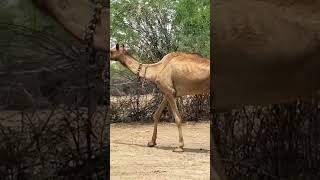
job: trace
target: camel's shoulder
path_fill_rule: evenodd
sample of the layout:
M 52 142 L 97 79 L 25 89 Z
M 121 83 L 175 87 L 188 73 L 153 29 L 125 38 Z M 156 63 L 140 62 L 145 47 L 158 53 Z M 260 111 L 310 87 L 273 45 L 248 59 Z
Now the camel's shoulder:
M 198 59 L 196 58 L 202 59 L 203 57 L 200 53 L 192 52 L 183 52 L 175 51 L 177 52 L 172 52 L 168 54 L 163 57 L 163 60 L 168 59 L 172 60 L 170 59 L 184 58 L 189 57 L 187 58 Z
M 165 59 L 173 59 L 173 58 L 178 56 L 181 55 L 181 52 L 172 52 L 170 53 L 169 53 L 162 58 Z
M 209 64 L 209 60 L 204 57 L 200 54 L 199 53 L 181 52 L 173 52 L 169 53 L 163 57 L 159 64 L 163 64 L 161 65 L 166 66 L 171 63 L 175 63 L 186 62 L 186 61 L 200 64 Z

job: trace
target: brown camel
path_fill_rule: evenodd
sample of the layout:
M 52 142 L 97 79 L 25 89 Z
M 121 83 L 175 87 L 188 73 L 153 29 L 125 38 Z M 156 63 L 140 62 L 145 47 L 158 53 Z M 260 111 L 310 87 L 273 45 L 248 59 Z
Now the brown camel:
M 216 109 L 229 109 L 243 105 L 258 105 L 280 103 L 284 103 L 313 95 L 319 90 L 320 86 L 320 32 L 320 1 L 304 0 L 243 0 L 239 1 L 231 0 L 221 0 L 221 2 L 215 1 L 213 12 L 215 17 L 211 24 L 212 32 L 214 35 L 212 53 L 216 60 L 213 66 L 214 74 L 216 78 L 211 80 L 215 82 L 213 87 L 215 98 L 212 102 Z
M 212 26 L 212 47 L 211 51 L 216 60 L 213 67 L 215 79 L 211 78 L 215 83 L 215 87 L 211 82 L 211 88 L 214 92 L 211 101 L 213 106 L 212 109 L 221 109 L 228 110 L 234 107 L 249 104 L 268 104 L 286 102 L 299 98 L 314 94 L 318 88 L 319 68 L 319 47 L 320 13 L 318 10 L 320 7 L 319 1 L 309 0 L 243 0 L 239 1 L 233 0 L 223 0 L 219 1 L 213 1 L 213 6 L 212 10 L 214 19 L 211 24 Z M 83 41 L 83 27 L 87 25 L 90 14 L 89 11 L 82 12 L 78 9 L 88 9 L 88 0 L 61 0 L 62 4 L 57 0 L 32 0 L 48 11 L 50 15 L 54 16 L 65 28 L 79 39 Z M 102 43 L 98 43 L 99 39 L 104 40 L 106 35 L 101 33 L 95 36 L 95 45 L 105 50 L 110 49 L 103 46 L 108 44 L 108 42 Z M 213 158 L 211 162 L 213 163 L 212 170 L 222 166 L 214 161 L 218 158 Z M 223 176 L 222 170 L 217 170 L 219 176 Z M 108 14 L 109 8 L 104 12 Z M 109 23 L 109 21 L 104 21 L 101 23 Z M 214 148 L 211 149 L 215 155 Z M 104 18 L 109 16 L 101 16 Z
M 211 112 L 226 111 L 245 105 L 262 105 L 284 103 L 314 95 L 320 89 L 320 32 L 320 1 L 312 0 L 243 0 L 239 1 L 235 0 L 218 0 L 212 2 L 212 12 L 211 31 L 214 35 L 211 39 L 212 44 L 211 53 L 216 60 L 212 63 L 212 68 L 215 79 L 212 78 L 211 89 L 213 93 L 211 97 Z M 211 170 L 216 170 L 221 179 L 226 179 L 224 174 L 223 165 L 215 155 L 215 144 L 212 142 Z
M 64 27 L 66 31 L 70 32 L 74 37 L 83 42 L 86 39 L 84 39 L 86 28 L 89 24 L 89 22 L 92 18 L 94 14 L 95 5 L 89 0 L 32 0 L 33 3 L 36 4 L 39 9 L 41 9 L 51 16 Z M 109 20 L 108 22 L 109 14 L 109 8 L 103 6 L 99 19 L 101 20 L 97 23 L 94 35 L 94 45 L 96 49 L 104 50 L 105 51 L 109 50 L 109 43 L 107 37 L 109 30 Z M 107 2 L 100 1 L 105 4 Z
M 157 63 L 151 64 L 142 64 L 129 55 L 123 45 L 120 47 L 118 43 L 116 47 L 110 50 L 110 59 L 118 61 L 132 72 L 137 75 L 153 82 L 157 85 L 164 94 L 164 97 L 153 117 L 154 121 L 154 128 L 152 138 L 150 142 L 148 142 L 148 146 L 152 147 L 156 145 L 157 131 L 157 124 L 161 114 L 168 103 L 170 105 L 179 133 L 179 145 L 173 150 L 176 152 L 182 152 L 184 144 L 181 125 L 181 117 L 176 104 L 176 97 L 180 96 L 202 94 L 209 93 L 210 81 L 210 65 L 209 60 L 204 58 L 197 54 L 191 53 L 176 52 L 170 53 L 163 57 L 162 60 Z

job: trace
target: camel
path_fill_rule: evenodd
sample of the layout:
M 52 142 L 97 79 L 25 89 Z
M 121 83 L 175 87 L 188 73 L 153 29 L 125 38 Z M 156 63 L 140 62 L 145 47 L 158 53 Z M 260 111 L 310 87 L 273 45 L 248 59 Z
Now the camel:
M 158 62 L 153 64 L 142 64 L 133 58 L 124 47 L 124 45 L 117 44 L 116 47 L 110 50 L 110 59 L 113 60 L 118 61 L 133 73 L 140 77 L 155 83 L 163 93 L 164 96 L 160 105 L 153 116 L 154 124 L 154 128 L 152 138 L 147 144 L 150 148 L 156 145 L 157 133 L 157 124 L 161 114 L 165 107 L 169 104 L 179 132 L 179 145 L 172 151 L 177 152 L 183 152 L 184 143 L 181 124 L 182 120 L 176 104 L 176 97 L 188 95 L 204 94 L 209 93 L 210 83 L 210 62 L 208 59 L 204 58 L 198 54 L 193 53 L 173 52 L 166 55 Z
M 213 35 L 211 39 L 211 54 L 215 59 L 212 64 L 211 68 L 213 72 L 214 78 L 211 78 L 211 87 L 212 95 L 210 96 L 211 108 L 212 113 L 229 111 L 229 110 L 247 105 L 264 105 L 284 103 L 289 103 L 300 98 L 307 98 L 316 94 L 320 87 L 319 71 L 320 63 L 319 59 L 320 57 L 320 13 L 318 10 L 320 7 L 320 1 L 298 0 L 243 0 L 239 1 L 235 0 L 222 0 L 212 2 L 212 7 L 211 32 Z M 218 158 L 211 158 L 211 169 L 215 170 L 220 179 L 226 179 L 224 174 L 223 165 Z M 216 144 L 212 143 L 211 151 L 218 156 L 215 150 Z
M 93 4 L 91 0 L 32 0 L 33 3 L 40 9 L 47 13 L 63 26 L 65 30 L 72 34 L 76 38 L 82 42 L 85 42 L 85 32 L 88 25 L 90 21 L 93 17 L 95 9 L 95 5 Z M 99 17 L 100 20 L 97 22 L 95 31 L 93 33 L 93 44 L 96 49 L 106 52 L 109 50 L 108 33 L 109 35 L 109 20 L 108 22 L 109 14 L 109 10 L 107 1 L 101 1 L 101 4 L 105 6 L 101 10 Z
M 109 40 L 108 36 L 109 32 L 109 11 L 110 13 L 109 3 L 106 1 L 78 0 L 31 0 L 36 7 L 44 12 L 53 18 L 68 32 L 74 37 L 84 44 L 88 45 L 93 46 L 96 52 L 95 55 L 97 57 L 105 55 L 109 49 Z M 103 60 L 103 58 L 95 58 L 95 63 L 98 67 L 101 75 L 101 80 L 107 81 L 105 75 L 106 64 Z M 99 94 L 93 91 L 92 96 L 104 96 L 102 88 L 104 82 L 96 81 Z M 88 34 L 92 34 L 92 45 L 87 42 L 88 38 Z M 107 104 L 109 102 L 104 102 Z M 97 2 L 96 4 L 93 2 Z
M 217 112 L 217 110 L 227 110 L 245 105 L 262 105 L 289 102 L 297 98 L 307 97 L 315 93 L 319 87 L 318 78 L 319 56 L 319 38 L 320 22 L 319 1 L 305 0 L 243 0 L 239 1 L 233 0 L 223 0 L 221 1 L 213 1 L 211 30 L 212 36 L 212 56 L 216 59 L 212 64 L 214 78 L 211 78 L 211 112 Z M 69 2 L 59 6 L 59 0 L 32 0 L 44 9 L 64 26 L 67 31 L 71 32 L 74 36 L 83 41 L 83 27 L 87 25 L 90 17 L 89 11 L 82 12 L 78 9 L 88 9 L 88 0 L 66 0 L 60 2 Z M 105 28 L 106 33 L 95 34 L 95 46 L 107 51 L 109 43 L 97 43 L 104 39 L 109 29 Z M 212 170 L 223 166 L 213 158 Z M 223 180 L 223 170 L 216 170 L 219 177 Z M 107 24 L 103 27 L 108 27 L 109 20 L 101 22 Z M 104 13 L 109 14 L 109 8 L 105 8 Z M 215 149 L 211 148 L 213 155 Z M 107 14 L 101 18 L 107 18 Z
M 320 1 L 311 1 L 285 0 L 281 1 L 269 0 L 244 0 L 240 1 L 228 0 L 221 2 L 215 1 L 214 10 L 215 17 L 211 24 L 212 32 L 214 35 L 212 42 L 214 46 L 212 53 L 216 60 L 212 65 L 215 77 L 214 82 L 214 86 L 210 87 L 214 90 L 213 105 L 216 110 L 226 110 L 245 105 L 262 105 L 291 102 L 299 98 L 305 98 L 316 93 L 320 87 L 320 73 L 319 69 L 320 65 L 320 13 L 318 10 L 320 7 Z

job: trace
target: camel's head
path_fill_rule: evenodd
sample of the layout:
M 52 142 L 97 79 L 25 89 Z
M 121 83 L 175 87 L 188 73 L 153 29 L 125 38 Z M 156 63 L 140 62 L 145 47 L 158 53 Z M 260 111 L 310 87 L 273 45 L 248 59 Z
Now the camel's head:
M 110 59 L 113 60 L 118 61 L 122 55 L 128 54 L 127 53 L 127 52 L 123 45 L 119 46 L 121 45 L 117 44 L 116 43 L 116 47 L 111 49 L 110 50 Z

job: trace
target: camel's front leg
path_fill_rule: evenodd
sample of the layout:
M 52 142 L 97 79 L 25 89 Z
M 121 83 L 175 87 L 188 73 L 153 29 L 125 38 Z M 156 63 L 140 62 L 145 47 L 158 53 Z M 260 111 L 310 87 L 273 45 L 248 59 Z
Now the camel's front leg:
M 172 110 L 173 115 L 175 119 L 175 121 L 177 125 L 179 133 L 179 143 L 178 147 L 173 150 L 175 152 L 183 152 L 184 141 L 183 139 L 182 130 L 182 126 L 181 128 L 182 122 L 181 117 L 176 104 L 175 98 L 173 96 L 169 96 L 168 99 L 168 101 Z
M 157 127 L 158 121 L 160 117 L 162 112 L 166 106 L 168 101 L 167 102 L 167 98 L 168 97 L 164 96 L 162 101 L 156 112 L 155 112 L 153 116 L 154 122 L 154 128 L 152 138 L 150 142 L 148 142 L 148 146 L 151 147 L 155 146 L 156 145 L 157 133 Z

